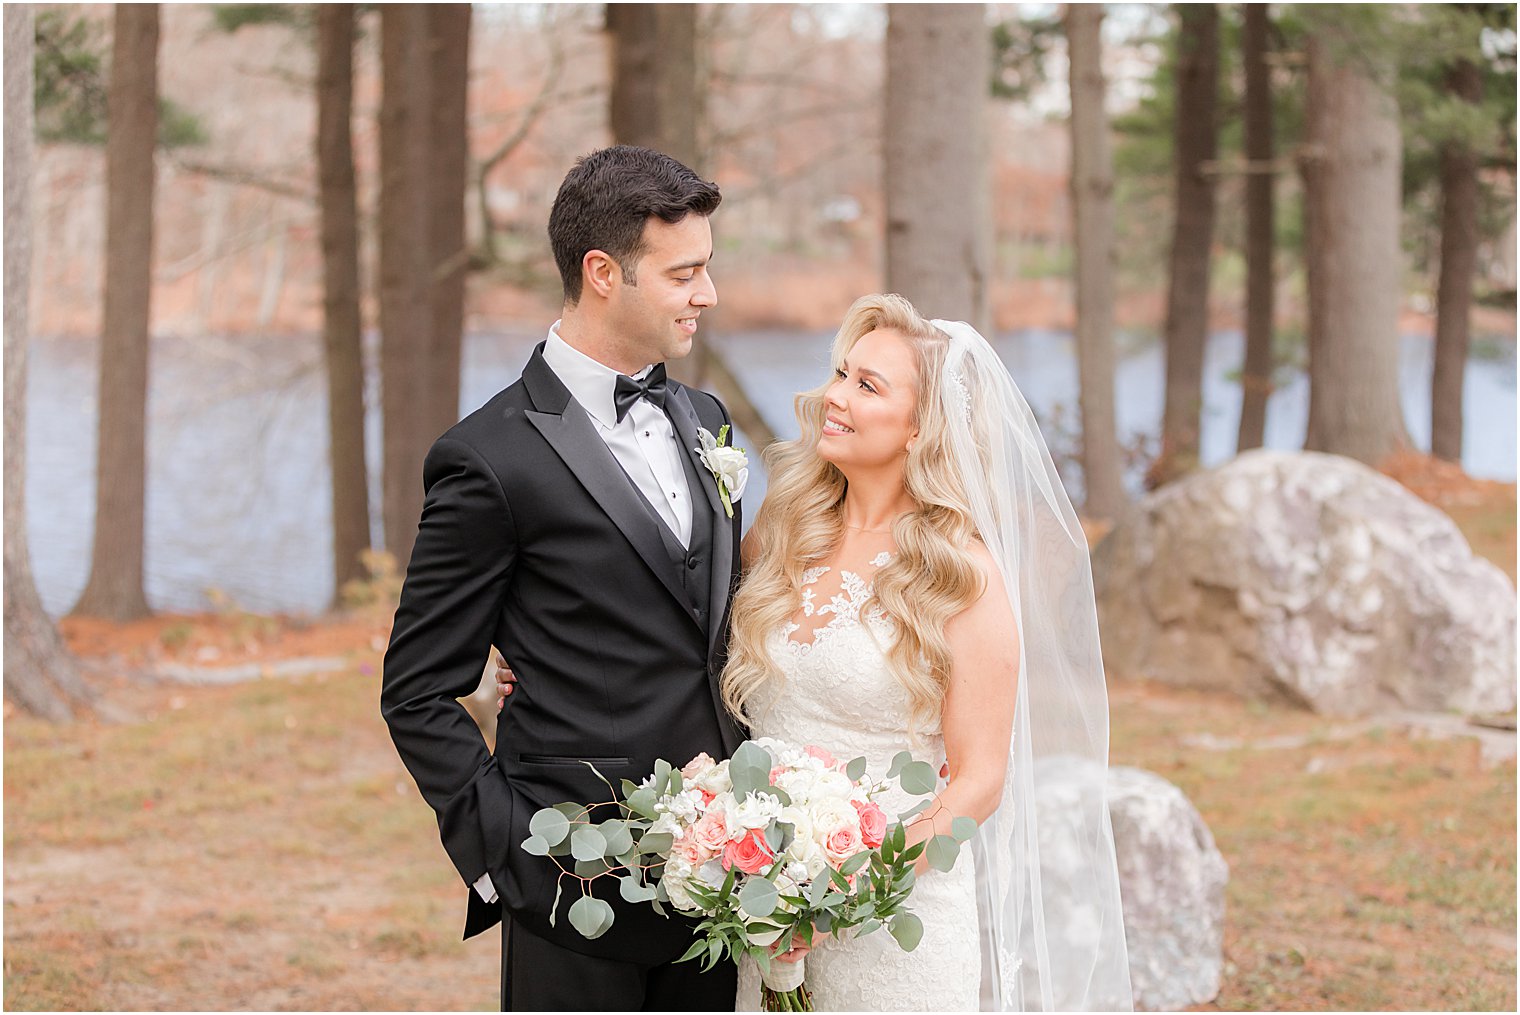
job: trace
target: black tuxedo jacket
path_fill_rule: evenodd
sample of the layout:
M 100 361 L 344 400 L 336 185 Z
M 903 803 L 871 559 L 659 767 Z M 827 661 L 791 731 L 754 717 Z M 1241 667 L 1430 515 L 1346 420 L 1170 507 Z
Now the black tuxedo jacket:
M 657 756 L 680 766 L 700 752 L 726 758 L 743 738 L 721 707 L 718 680 L 725 654 L 727 614 L 738 575 L 740 516 L 726 517 L 712 475 L 698 463 L 691 510 L 711 512 L 711 561 L 673 559 L 673 539 L 621 468 L 591 421 L 544 360 L 539 345 L 520 378 L 436 440 L 424 463 L 425 502 L 384 665 L 381 709 L 398 751 L 439 820 L 442 844 L 468 886 L 488 871 L 506 909 L 533 932 L 584 954 L 655 963 L 675 958 L 691 941 L 693 923 L 620 901 L 613 878 L 599 879 L 596 893 L 616 907 L 615 926 L 594 942 L 571 929 L 567 910 L 580 883 L 567 876 L 553 929 L 548 923 L 558 868 L 520 849 L 534 811 L 561 801 L 608 801 L 611 792 L 582 761 L 590 761 L 614 784 L 650 774 Z M 493 643 L 520 679 L 500 717 L 494 755 L 458 699 L 476 690 Z M 717 398 L 671 381 L 665 407 L 684 449 L 694 456 L 699 425 L 714 433 L 730 419 Z M 470 887 L 465 938 L 500 922 L 502 906 L 488 904 Z M 711 572 L 705 597 L 689 586 L 699 565 Z

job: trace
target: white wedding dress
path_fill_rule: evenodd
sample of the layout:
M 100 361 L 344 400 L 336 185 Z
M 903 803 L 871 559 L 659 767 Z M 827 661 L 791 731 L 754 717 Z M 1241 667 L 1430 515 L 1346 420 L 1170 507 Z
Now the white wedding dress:
M 879 780 L 898 751 L 907 750 L 939 771 L 946 757 L 938 721 L 909 738 L 909 697 L 889 670 L 884 650 L 894 638 L 894 625 L 875 606 L 861 611 L 870 594 L 869 578 L 844 569 L 826 585 L 839 589 L 821 602 L 815 586 L 833 570 L 820 566 L 804 573 L 803 616 L 814 619 L 810 642 L 792 636 L 810 633 L 794 622 L 785 624 L 771 635 L 767 646 L 785 676 L 756 702 L 753 735 L 824 748 L 842 762 L 865 756 L 870 774 Z M 860 939 L 820 938 L 806 958 L 806 985 L 817 1011 L 977 1010 L 981 966 L 972 853 L 966 848 L 949 874 L 931 870 L 919 877 L 907 907 L 923 921 L 924 935 L 914 952 L 904 952 L 884 927 Z M 737 1010 L 759 1010 L 759 968 L 748 958 L 740 964 Z M 891 820 L 923 799 L 902 793 L 895 785 L 877 799 Z M 891 555 L 883 552 L 870 562 L 874 568 L 886 564 Z

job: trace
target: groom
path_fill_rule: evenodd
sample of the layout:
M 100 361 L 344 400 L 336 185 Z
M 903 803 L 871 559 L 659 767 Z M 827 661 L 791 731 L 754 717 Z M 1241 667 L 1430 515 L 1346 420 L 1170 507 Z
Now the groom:
M 596 893 L 616 907 L 615 925 L 596 941 L 581 938 L 566 916 L 580 883 L 568 877 L 551 927 L 558 867 L 521 849 L 533 812 L 556 803 L 606 801 L 611 793 L 585 761 L 613 782 L 643 779 L 659 757 L 680 765 L 702 752 L 725 758 L 742 739 L 718 697 L 727 615 L 738 569 L 739 504 L 729 518 L 714 476 L 695 453 L 701 427 L 715 435 L 730 419 L 717 398 L 667 379 L 663 361 L 688 355 L 701 312 L 717 302 L 707 267 L 713 251 L 709 217 L 721 200 L 718 188 L 667 155 L 621 145 L 584 156 L 563 180 L 550 215 L 549 236 L 565 290 L 562 316 L 530 357 L 521 378 L 436 440 L 424 463 L 425 502 L 384 665 L 381 709 L 402 759 L 438 818 L 442 842 L 469 891 L 465 938 L 503 923 L 502 1006 L 504 1010 L 732 1010 L 734 970 L 727 962 L 702 975 L 696 962 L 673 964 L 692 941 L 693 923 L 620 901 L 612 877 L 595 881 Z M 500 717 L 494 755 L 459 700 L 477 687 L 492 644 L 522 680 Z

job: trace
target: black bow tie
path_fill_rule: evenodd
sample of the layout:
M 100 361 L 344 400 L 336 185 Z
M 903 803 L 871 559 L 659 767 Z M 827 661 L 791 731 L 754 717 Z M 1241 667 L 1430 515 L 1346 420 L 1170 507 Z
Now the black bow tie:
M 661 363 L 654 366 L 641 381 L 620 373 L 616 380 L 614 392 L 614 401 L 618 423 L 622 421 L 633 404 L 640 399 L 646 399 L 663 410 L 667 389 L 667 378 L 665 366 Z

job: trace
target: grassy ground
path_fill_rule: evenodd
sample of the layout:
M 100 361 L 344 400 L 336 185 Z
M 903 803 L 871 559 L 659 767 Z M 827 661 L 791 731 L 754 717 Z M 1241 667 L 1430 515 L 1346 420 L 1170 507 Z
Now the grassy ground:
M 4 768 L 4 1006 L 10 1009 L 494 1009 L 500 940 L 494 932 L 460 943 L 465 891 L 437 841 L 436 825 L 397 758 L 376 708 L 383 620 L 297 625 L 227 612 L 210 618 L 165 618 L 130 628 L 66 627 L 76 650 L 121 661 L 97 682 L 112 701 L 135 711 L 137 722 L 54 726 L 6 713 Z M 1230 867 L 1221 1009 L 1516 1009 L 1516 763 L 1485 765 L 1471 739 L 1426 739 L 1392 726 L 1354 726 L 1290 709 L 1120 680 L 1112 690 L 1113 761 L 1153 770 L 1179 785 L 1202 813 Z M 126 673 L 164 656 L 215 664 L 288 655 L 346 658 L 343 671 L 217 687 L 144 684 Z M 1514 486 L 1452 512 L 1479 550 L 1514 573 Z

